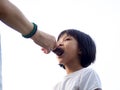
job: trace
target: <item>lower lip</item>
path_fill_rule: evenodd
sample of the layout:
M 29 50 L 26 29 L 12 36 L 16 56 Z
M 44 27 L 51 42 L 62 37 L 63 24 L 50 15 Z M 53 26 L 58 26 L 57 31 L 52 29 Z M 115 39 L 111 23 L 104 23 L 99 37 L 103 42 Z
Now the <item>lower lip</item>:
M 61 56 L 58 56 L 58 58 L 62 58 L 64 56 L 64 52 Z

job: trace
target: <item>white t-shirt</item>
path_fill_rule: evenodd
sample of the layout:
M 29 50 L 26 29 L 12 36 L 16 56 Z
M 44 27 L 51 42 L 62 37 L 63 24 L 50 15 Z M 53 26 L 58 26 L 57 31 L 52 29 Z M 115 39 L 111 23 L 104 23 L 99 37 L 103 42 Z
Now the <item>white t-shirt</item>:
M 82 69 L 77 71 L 67 75 L 68 76 L 63 77 L 65 78 L 55 86 L 54 90 L 94 90 L 98 88 L 101 88 L 101 83 L 99 77 L 95 71 L 93 69 L 89 68 L 84 68 Z

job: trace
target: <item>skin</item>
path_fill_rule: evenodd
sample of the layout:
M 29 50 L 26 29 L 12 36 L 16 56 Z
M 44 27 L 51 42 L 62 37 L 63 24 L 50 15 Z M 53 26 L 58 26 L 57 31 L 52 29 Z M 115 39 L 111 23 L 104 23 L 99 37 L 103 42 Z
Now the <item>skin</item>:
M 78 44 L 74 37 L 70 36 L 67 35 L 67 34 L 63 34 L 65 35 L 62 35 L 62 38 L 61 36 L 57 43 L 59 47 L 63 49 L 64 50 L 64 54 L 61 56 L 56 57 L 58 58 L 59 64 L 63 64 L 64 65 L 66 69 L 65 69 L 67 73 L 68 74 L 69 74 L 76 71 L 80 69 L 82 69 L 82 67 L 79 62 L 79 59 L 78 54 L 81 54 L 80 50 L 78 48 Z
M 97 89 L 94 90 L 103 90 L 99 88 Z
M 7 0 L 0 0 L 0 19 L 3 23 L 17 31 L 22 34 L 25 35 L 29 33 L 30 33 L 33 28 L 33 26 L 23 14 L 17 7 Z M 73 72 L 82 68 L 83 67 L 79 64 L 78 55 L 79 54 L 82 52 L 78 51 L 77 41 L 72 37 L 65 35 L 63 35 L 58 42 L 58 45 L 65 50 L 64 56 L 63 54 L 60 58 L 59 56 L 58 59 L 59 63 L 61 63 L 65 65 L 66 71 L 68 74 Z M 31 38 L 34 42 L 40 46 L 44 47 L 43 48 L 42 50 L 46 53 L 48 53 L 56 47 L 56 42 L 55 37 L 48 34 L 44 32 L 37 30 L 37 31 Z M 98 90 L 102 90 L 100 89 L 95 89 Z
M 72 73 L 83 68 L 80 64 L 79 62 L 79 58 L 78 55 L 82 53 L 81 52 L 79 48 L 78 47 L 78 43 L 74 37 L 70 36 L 69 36 L 66 34 L 65 34 L 61 37 L 60 38 L 57 43 L 59 47 L 63 49 L 64 50 L 64 54 L 61 56 L 57 56 L 59 63 L 59 64 L 63 64 L 65 67 L 65 69 L 67 73 L 68 74 Z M 96 88 L 98 89 L 94 89 L 97 90 L 103 90 L 99 88 Z
M 17 7 L 9 1 L 7 0 L 0 0 L 0 19 L 3 23 L 12 28 L 20 33 L 24 35 L 28 34 L 32 31 L 33 27 L 33 24 L 30 22 L 29 21 Z M 36 44 L 45 48 L 46 49 L 46 53 L 48 53 L 53 49 L 54 49 L 56 45 L 56 41 L 54 36 L 48 34 L 39 30 L 37 30 L 37 31 L 31 38 Z

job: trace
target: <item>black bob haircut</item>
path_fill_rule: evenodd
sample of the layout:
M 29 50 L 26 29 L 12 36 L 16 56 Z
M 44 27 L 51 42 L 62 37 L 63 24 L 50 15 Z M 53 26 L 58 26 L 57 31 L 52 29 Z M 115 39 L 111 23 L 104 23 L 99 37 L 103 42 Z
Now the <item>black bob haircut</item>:
M 69 35 L 76 39 L 78 43 L 78 46 L 82 53 L 81 52 L 79 59 L 80 57 L 79 61 L 80 59 L 80 63 L 82 67 L 87 67 L 92 63 L 95 61 L 96 55 L 96 46 L 92 38 L 87 34 L 78 30 L 74 29 L 69 29 L 62 31 L 59 35 L 57 41 L 59 40 L 62 35 L 67 34 L 69 37 Z M 64 65 L 61 64 L 59 65 L 65 69 Z

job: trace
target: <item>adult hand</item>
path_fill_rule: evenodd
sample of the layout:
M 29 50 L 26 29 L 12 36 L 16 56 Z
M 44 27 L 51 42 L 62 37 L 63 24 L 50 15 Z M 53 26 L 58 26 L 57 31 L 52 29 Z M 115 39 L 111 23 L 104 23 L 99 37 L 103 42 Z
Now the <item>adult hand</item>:
M 31 37 L 35 43 L 44 48 L 41 49 L 47 54 L 51 51 L 56 47 L 56 41 L 55 37 L 44 32 L 37 30 L 37 32 L 35 33 L 36 34 Z

